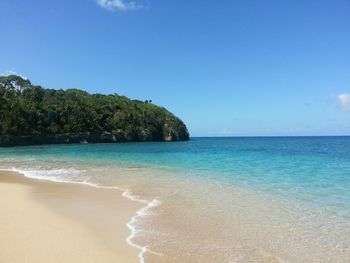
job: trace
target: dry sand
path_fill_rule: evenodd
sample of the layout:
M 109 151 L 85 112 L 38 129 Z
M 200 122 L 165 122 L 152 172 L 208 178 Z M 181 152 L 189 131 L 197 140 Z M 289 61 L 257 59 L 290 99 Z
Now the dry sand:
M 16 174 L 0 172 L 0 263 L 59 263 L 97 262 L 102 263 L 124 263 L 139 262 L 138 249 L 130 246 L 126 243 L 126 238 L 131 234 L 126 224 L 142 205 L 123 198 L 118 190 L 100 189 L 79 185 L 47 182 L 28 179 Z

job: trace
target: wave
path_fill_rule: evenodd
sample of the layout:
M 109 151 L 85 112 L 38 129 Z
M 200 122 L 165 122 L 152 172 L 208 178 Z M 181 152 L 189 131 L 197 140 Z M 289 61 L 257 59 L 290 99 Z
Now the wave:
M 129 237 L 126 240 L 128 244 L 141 250 L 140 254 L 139 252 L 140 263 L 145 263 L 145 255 L 147 252 L 156 255 L 161 256 L 161 254 L 156 252 L 149 249 L 148 246 L 141 246 L 137 244 L 132 241 L 136 236 L 139 231 L 136 226 L 138 221 L 144 217 L 148 215 L 149 211 L 150 210 L 155 207 L 159 206 L 161 204 L 159 200 L 155 199 L 149 202 L 150 201 L 143 200 L 138 198 L 134 195 L 133 195 L 128 191 L 124 191 L 122 195 L 127 198 L 134 201 L 140 202 L 146 204 L 146 206 L 142 208 L 137 211 L 135 217 L 134 215 L 128 223 L 127 222 L 127 227 L 130 229 L 131 233 Z
M 56 169 L 34 169 L 18 168 L 12 167 L 14 168 L 6 169 L 0 169 L 1 170 L 5 171 L 9 171 L 19 173 L 30 179 L 35 179 L 64 183 L 81 183 L 85 184 L 87 182 L 75 182 L 73 179 L 86 172 L 85 170 L 78 170 L 73 168 L 69 168 L 63 169 L 64 168 Z

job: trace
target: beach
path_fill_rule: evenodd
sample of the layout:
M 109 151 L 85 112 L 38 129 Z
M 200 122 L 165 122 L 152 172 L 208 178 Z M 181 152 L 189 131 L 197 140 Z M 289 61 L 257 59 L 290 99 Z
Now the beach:
M 142 203 L 133 202 L 121 196 L 121 192 L 114 189 L 101 189 L 80 185 L 61 183 L 47 182 L 29 179 L 18 174 L 6 172 L 0 172 L 0 205 L 1 209 L 0 218 L 0 262 L 5 263 L 9 262 L 13 263 L 68 262 L 111 262 L 130 263 L 139 262 L 139 249 L 128 244 L 125 239 L 131 234 L 126 225 L 135 214 L 138 209 L 142 208 Z

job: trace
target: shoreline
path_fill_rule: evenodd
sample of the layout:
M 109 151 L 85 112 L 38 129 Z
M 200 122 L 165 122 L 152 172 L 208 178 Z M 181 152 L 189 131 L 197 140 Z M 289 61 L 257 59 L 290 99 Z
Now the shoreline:
M 122 192 L 116 188 L 110 189 L 93 187 L 86 185 L 30 179 L 19 173 L 15 172 L 0 171 L 0 190 L 2 197 L 0 204 L 2 211 L 0 218 L 0 244 L 4 248 L 0 255 L 0 262 L 80 262 L 118 262 L 123 263 L 144 262 L 143 255 L 148 249 L 137 245 L 131 241 L 136 232 L 133 222 L 147 210 L 154 203 L 136 199 L 127 192 Z M 44 253 L 42 248 L 50 248 L 49 250 Z
M 25 147 L 13 149 L 0 149 L 0 169 L 20 173 L 36 182 L 58 181 L 63 183 L 45 183 L 45 187 L 32 187 L 26 196 L 56 213 L 72 219 L 94 232 L 93 237 L 105 242 L 107 246 L 117 250 L 126 247 L 131 251 L 130 258 L 136 261 L 138 255 L 148 263 L 174 262 L 189 263 L 198 262 L 205 263 L 238 261 L 242 262 L 255 261 L 267 263 L 303 261 L 313 263 L 328 261 L 345 263 L 350 257 L 349 243 L 350 229 L 350 202 L 348 168 L 347 158 L 350 140 L 346 139 L 305 139 L 281 140 L 257 139 L 252 142 L 245 140 L 210 140 L 204 139 L 189 143 L 189 148 L 174 144 L 144 144 Z M 10 200 L 17 196 L 3 195 L 3 206 L 16 204 Z M 122 219 L 107 219 L 115 216 L 111 211 L 122 213 L 128 211 Z M 0 228 L 8 225 L 0 216 Z M 127 239 L 137 246 L 128 246 Z M 161 256 L 147 251 L 161 252 Z M 161 200 L 161 205 L 157 206 L 157 200 Z M 12 230 L 12 235 L 19 231 Z M 44 248 L 51 248 L 44 244 Z

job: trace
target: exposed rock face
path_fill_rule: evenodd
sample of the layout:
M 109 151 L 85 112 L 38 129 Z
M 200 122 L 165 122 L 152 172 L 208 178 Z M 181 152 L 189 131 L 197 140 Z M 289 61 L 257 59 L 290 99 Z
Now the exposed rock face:
M 189 140 L 189 134 L 186 127 L 184 126 L 176 127 L 170 126 L 167 124 L 165 124 L 163 129 L 164 131 L 164 141 L 174 141 L 185 140 Z
M 75 134 L 69 133 L 53 135 L 42 134 L 38 135 L 0 135 L 0 147 L 3 146 L 7 147 L 10 146 L 20 146 L 35 145 L 52 144 L 56 144 L 99 143 L 109 143 L 141 141 L 184 141 L 189 140 L 189 135 L 187 130 L 183 129 L 179 131 L 175 130 L 171 130 L 167 135 L 162 138 L 155 136 L 151 132 L 147 130 L 143 130 L 139 133 L 134 136 L 126 136 L 122 133 L 113 134 L 109 132 L 104 132 L 100 134 L 90 133 L 81 133 Z
M 100 134 L 85 133 L 73 134 L 68 133 L 64 134 L 54 135 L 28 135 L 24 136 L 6 135 L 0 135 L 0 146 L 6 146 L 4 147 L 15 146 L 42 145 L 45 144 L 69 144 L 102 143 L 116 143 L 121 142 L 144 141 L 172 141 L 189 140 L 188 133 L 183 134 L 182 137 L 177 133 L 170 134 L 169 136 L 159 140 L 155 139 L 150 131 L 145 130 L 140 132 L 137 137 L 124 137 L 122 133 L 118 134 L 113 134 L 109 132 L 104 132 Z

